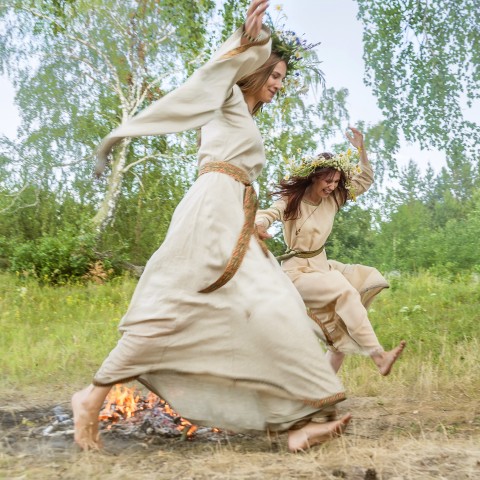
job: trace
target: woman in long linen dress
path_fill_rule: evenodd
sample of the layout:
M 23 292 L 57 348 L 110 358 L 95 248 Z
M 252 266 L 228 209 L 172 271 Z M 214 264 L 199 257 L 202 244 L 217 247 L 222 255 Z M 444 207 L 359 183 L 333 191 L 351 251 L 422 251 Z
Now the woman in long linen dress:
M 112 385 L 136 379 L 166 400 L 183 416 L 196 423 L 237 430 L 288 431 L 288 448 L 292 451 L 302 450 L 343 433 L 351 418 L 350 414 L 332 421 L 336 404 L 345 398 L 344 389 L 328 363 L 320 343 L 321 331 L 308 316 L 301 298 L 276 261 L 253 236 L 256 201 L 251 183 L 259 174 L 265 162 L 262 139 L 251 115 L 262 103 L 270 102 L 281 87 L 287 70 L 286 61 L 270 50 L 269 32 L 261 23 L 268 4 L 266 0 L 253 0 L 248 10 L 243 31 L 239 30 L 224 44 L 216 55 L 181 86 L 111 133 L 99 148 L 98 174 L 103 170 L 107 154 L 123 137 L 168 133 L 202 126 L 199 156 L 200 176 L 177 207 L 165 240 L 148 262 L 120 326 L 122 337 L 95 375 L 93 383 L 72 396 L 75 426 L 75 441 L 83 449 L 100 448 L 98 413 Z M 311 422 L 312 417 L 324 417 L 325 423 Z
M 327 259 L 324 246 L 331 232 L 336 214 L 349 198 L 365 193 L 373 182 L 373 172 L 364 147 L 363 134 L 358 130 L 350 126 L 351 134 L 346 137 L 360 153 L 359 169 L 352 163 L 348 154 L 335 156 L 329 153 L 323 153 L 303 165 L 298 166 L 291 177 L 282 181 L 277 190 L 282 197 L 268 209 L 258 211 L 255 222 L 260 239 L 272 238 L 266 231 L 274 221 L 282 221 L 284 237 L 288 249 L 281 266 L 292 281 L 309 309 L 310 315 L 322 329 L 323 337 L 328 349 L 327 356 L 334 370 L 338 372 L 346 353 L 362 353 L 370 356 L 382 375 L 388 375 L 393 365 L 405 347 L 404 341 L 387 353 L 380 344 L 368 318 L 367 309 L 374 297 L 389 284 L 375 268 L 361 265 L 348 265 Z

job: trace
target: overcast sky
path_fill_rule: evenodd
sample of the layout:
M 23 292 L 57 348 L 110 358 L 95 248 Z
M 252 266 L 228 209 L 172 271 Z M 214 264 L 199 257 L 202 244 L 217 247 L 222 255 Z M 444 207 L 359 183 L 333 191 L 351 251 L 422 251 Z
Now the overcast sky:
M 323 62 L 321 66 L 326 78 L 327 87 L 344 88 L 349 90 L 348 108 L 352 124 L 359 120 L 375 123 L 381 119 L 380 111 L 376 106 L 376 100 L 363 82 L 364 66 L 362 58 L 362 26 L 356 18 L 357 6 L 355 0 L 286 0 L 279 2 L 272 0 L 269 8 L 274 19 L 277 14 L 275 6 L 280 4 L 288 18 L 287 27 L 300 35 L 305 34 L 305 38 L 312 43 L 321 42 L 317 49 L 320 58 Z M 0 77 L 0 103 L 1 107 L 0 124 L 0 133 L 14 138 L 20 119 L 13 102 L 14 90 L 6 77 Z M 437 172 L 445 163 L 445 155 L 436 151 L 422 151 L 414 145 L 409 145 L 404 142 L 397 158 L 398 164 L 405 165 L 411 158 L 423 169 L 430 162 Z
M 365 86 L 363 80 L 364 72 L 362 32 L 362 25 L 356 18 L 358 10 L 356 0 L 286 0 L 277 2 L 272 0 L 270 6 L 281 5 L 288 19 L 287 26 L 299 35 L 304 34 L 308 41 L 315 43 L 320 41 L 317 51 L 322 62 L 322 69 L 325 75 L 327 87 L 339 88 L 344 87 L 349 90 L 348 109 L 352 124 L 359 120 L 363 120 L 370 123 L 375 123 L 381 120 L 382 116 L 370 89 Z M 445 163 L 445 154 L 434 150 L 421 151 L 419 147 L 402 142 L 401 148 L 396 157 L 398 165 L 406 165 L 411 158 L 424 170 L 430 162 L 437 172 Z

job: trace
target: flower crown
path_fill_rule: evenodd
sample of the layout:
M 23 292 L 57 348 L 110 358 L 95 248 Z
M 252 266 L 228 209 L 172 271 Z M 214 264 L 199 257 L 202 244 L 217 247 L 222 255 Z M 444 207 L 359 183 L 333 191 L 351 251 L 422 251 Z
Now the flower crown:
M 307 177 L 316 171 L 323 168 L 333 168 L 344 173 L 346 178 L 345 187 L 348 192 L 349 199 L 355 200 L 355 192 L 351 181 L 354 176 L 362 171 L 358 163 L 359 155 L 358 151 L 353 151 L 349 148 L 347 151 L 333 155 L 331 158 L 326 158 L 320 155 L 316 156 L 310 156 L 304 157 L 298 162 L 293 159 L 287 162 L 289 171 L 283 179 L 288 180 L 294 177 Z
M 324 76 L 319 67 L 320 62 L 314 49 L 322 42 L 308 44 L 307 40 L 299 36 L 294 32 L 285 28 L 284 21 L 286 18 L 283 14 L 274 22 L 271 16 L 267 14 L 266 23 L 271 30 L 272 52 L 276 53 L 287 63 L 287 78 L 293 73 L 295 77 L 294 86 L 299 87 L 302 80 L 304 88 L 316 83 L 324 84 Z M 281 11 L 281 7 L 277 6 L 276 10 Z
M 301 69 L 303 63 L 308 56 L 308 52 L 320 44 L 320 42 L 313 44 L 308 42 L 304 39 L 300 38 L 295 32 L 288 30 L 275 29 L 273 26 L 271 35 L 272 41 L 272 51 L 276 53 L 287 62 L 287 68 L 289 72 Z

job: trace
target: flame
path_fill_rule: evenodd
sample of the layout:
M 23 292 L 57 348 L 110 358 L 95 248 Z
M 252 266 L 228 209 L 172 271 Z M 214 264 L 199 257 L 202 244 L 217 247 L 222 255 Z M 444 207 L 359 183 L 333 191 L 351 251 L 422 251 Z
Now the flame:
M 99 416 L 99 421 L 111 421 L 115 423 L 121 418 L 127 419 L 132 417 L 137 410 L 137 405 L 141 396 L 134 387 L 130 388 L 119 385 L 115 385 L 108 394 L 105 405 Z
M 134 387 L 129 388 L 119 384 L 111 389 L 107 397 L 103 408 L 99 415 L 99 421 L 111 423 L 106 427 L 111 429 L 111 424 L 116 423 L 123 419 L 129 419 L 135 416 L 137 412 L 148 409 L 159 408 L 166 414 L 172 417 L 172 422 L 176 424 L 176 429 L 182 433 L 182 437 L 189 438 L 193 436 L 198 427 L 182 417 L 172 409 L 168 403 L 151 392 L 145 397 Z

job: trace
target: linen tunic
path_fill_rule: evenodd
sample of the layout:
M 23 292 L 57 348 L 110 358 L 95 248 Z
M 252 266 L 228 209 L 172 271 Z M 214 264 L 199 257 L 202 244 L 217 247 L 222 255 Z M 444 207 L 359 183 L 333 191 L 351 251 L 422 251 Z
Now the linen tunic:
M 120 324 L 121 339 L 94 377 L 94 385 L 109 385 L 135 378 L 169 402 L 176 411 L 193 422 L 238 430 L 285 430 L 306 419 L 332 410 L 332 406 L 345 398 L 343 387 L 324 357 L 320 330 L 307 315 L 302 299 L 271 254 L 267 256 L 253 237 L 239 270 L 227 284 L 211 293 L 198 293 L 220 276 L 234 248 L 244 220 L 243 201 L 245 186 L 226 174 L 211 172 L 199 177 L 176 208 L 165 240 L 148 262 L 127 311 Z M 105 158 L 111 147 L 125 135 L 158 134 L 202 126 L 199 165 L 209 162 L 228 162 L 242 169 L 254 180 L 264 166 L 265 157 L 262 139 L 236 81 L 261 66 L 271 53 L 268 33 L 263 31 L 264 43 L 234 50 L 240 45 L 241 31 L 237 31 L 214 58 L 196 72 L 187 82 L 107 137 L 100 148 L 100 158 Z
M 369 354 L 383 351 L 370 323 L 366 310 L 376 295 L 384 288 L 388 287 L 388 283 L 376 268 L 360 265 L 350 265 L 327 259 L 325 249 L 319 254 L 310 258 L 293 257 L 282 262 L 282 267 L 301 295 L 306 305 L 318 320 L 324 325 L 333 343 L 329 348 L 334 351 Z M 302 199 L 300 210 L 301 216 L 295 220 L 283 221 L 283 215 L 287 202 L 283 199 L 277 200 L 269 209 L 257 211 L 256 224 L 268 229 L 273 222 L 278 220 L 283 222 L 283 231 L 285 242 L 290 249 L 305 251 L 314 251 L 325 245 L 331 232 L 338 208 L 334 198 L 331 194 L 317 205 Z M 373 173 L 370 165 L 362 165 L 362 172 L 354 176 L 352 180 L 353 187 L 357 196 L 363 193 L 373 184 Z

